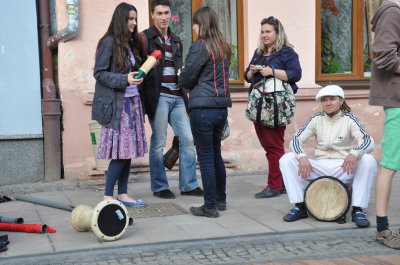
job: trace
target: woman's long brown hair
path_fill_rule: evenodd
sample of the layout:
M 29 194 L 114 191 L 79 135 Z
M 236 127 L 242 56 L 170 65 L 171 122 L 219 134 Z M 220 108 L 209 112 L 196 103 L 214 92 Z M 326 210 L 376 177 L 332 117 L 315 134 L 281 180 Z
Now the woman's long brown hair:
M 217 14 L 211 7 L 205 6 L 197 9 L 193 15 L 193 24 L 198 24 L 199 30 L 198 39 L 203 39 L 206 43 L 207 54 L 211 57 L 213 53 L 215 57 L 221 59 L 229 59 L 231 55 L 231 51 L 230 47 L 225 38 L 221 32 L 219 27 Z
M 120 73 L 125 73 L 129 72 L 130 68 L 130 63 L 128 58 L 129 54 L 129 45 L 133 46 L 131 48 L 137 62 L 139 59 L 139 52 L 141 49 L 141 43 L 138 36 L 137 25 L 135 28 L 134 32 L 130 33 L 128 29 L 128 23 L 129 15 L 130 11 L 135 11 L 137 14 L 137 9 L 132 5 L 123 2 L 119 4 L 116 8 L 114 12 L 109 26 L 107 31 L 104 35 L 99 41 L 97 47 L 96 54 L 98 51 L 100 46 L 103 41 L 107 36 L 111 36 L 113 39 L 113 57 L 116 64 L 116 70 Z

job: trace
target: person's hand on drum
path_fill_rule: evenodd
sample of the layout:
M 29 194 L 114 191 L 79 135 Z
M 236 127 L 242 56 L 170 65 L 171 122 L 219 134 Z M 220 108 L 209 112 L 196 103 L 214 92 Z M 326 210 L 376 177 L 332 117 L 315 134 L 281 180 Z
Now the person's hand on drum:
M 357 158 L 355 155 L 351 154 L 349 154 L 344 160 L 343 164 L 342 165 L 343 171 L 347 173 L 349 175 L 354 175 L 356 171 L 357 163 Z
M 303 179 L 307 179 L 309 177 L 312 170 L 312 167 L 307 157 L 303 156 L 304 157 L 299 158 L 299 171 L 298 173 Z

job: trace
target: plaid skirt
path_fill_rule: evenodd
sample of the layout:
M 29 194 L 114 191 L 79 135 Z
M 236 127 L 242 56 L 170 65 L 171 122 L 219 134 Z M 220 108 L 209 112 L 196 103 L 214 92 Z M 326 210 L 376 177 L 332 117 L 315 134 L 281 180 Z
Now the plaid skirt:
M 141 101 L 139 96 L 135 96 L 133 97 L 125 97 L 124 99 L 122 111 L 120 120 L 119 129 L 117 130 L 110 128 L 102 127 L 100 135 L 100 140 L 97 157 L 99 159 L 130 159 L 144 156 L 147 151 L 147 143 L 145 133 L 143 113 Z

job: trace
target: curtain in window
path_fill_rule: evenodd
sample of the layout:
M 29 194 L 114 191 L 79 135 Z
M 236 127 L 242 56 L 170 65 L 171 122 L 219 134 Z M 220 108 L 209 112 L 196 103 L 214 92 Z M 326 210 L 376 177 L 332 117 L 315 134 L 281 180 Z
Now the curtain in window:
M 321 26 L 322 32 L 322 73 L 351 73 L 352 69 L 352 23 L 353 17 L 352 13 L 353 7 L 351 0 L 322 0 L 321 20 L 322 24 Z
M 192 8 L 191 1 L 183 0 L 173 0 L 169 3 L 171 3 L 171 7 L 172 13 L 170 25 L 171 30 L 178 36 L 181 38 L 183 46 L 183 56 L 184 62 L 189 49 L 192 42 L 192 17 L 191 10 Z
M 371 30 L 371 21 L 376 12 L 379 8 L 381 4 L 382 0 L 365 0 L 364 3 L 364 48 L 363 52 L 364 70 L 364 76 L 370 76 L 371 67 L 372 59 L 372 54 L 370 49 L 371 47 L 374 36 L 374 34 Z
M 229 0 L 218 1 L 212 0 L 204 0 L 204 5 L 213 8 L 216 13 L 217 13 L 219 21 L 219 25 L 221 30 L 224 34 L 226 38 L 229 43 L 231 42 L 231 9 L 230 4 L 231 4 Z

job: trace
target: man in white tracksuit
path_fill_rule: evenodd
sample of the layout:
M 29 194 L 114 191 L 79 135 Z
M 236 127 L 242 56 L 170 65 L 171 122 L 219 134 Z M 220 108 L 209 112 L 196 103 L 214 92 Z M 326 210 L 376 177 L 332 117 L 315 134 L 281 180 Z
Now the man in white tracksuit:
M 323 111 L 313 115 L 305 125 L 295 134 L 293 139 L 290 143 L 290 147 L 293 152 L 287 153 L 280 159 L 280 167 L 290 202 L 295 204 L 294 208 L 283 217 L 284 221 L 291 222 L 308 217 L 306 207 L 304 203 L 304 192 L 308 181 L 323 176 L 331 176 L 337 178 L 346 184 L 352 183 L 352 220 L 359 227 L 367 227 L 371 224 L 362 208 L 367 208 L 377 169 L 376 160 L 369 154 L 374 148 L 374 139 L 367 134 L 364 128 L 356 117 L 350 113 L 350 107 L 345 103 L 343 89 L 336 85 L 328 85 L 320 90 L 316 96 L 316 100 L 321 102 Z M 314 135 L 316 142 L 316 146 L 313 159 L 309 158 L 303 148 L 303 143 Z

